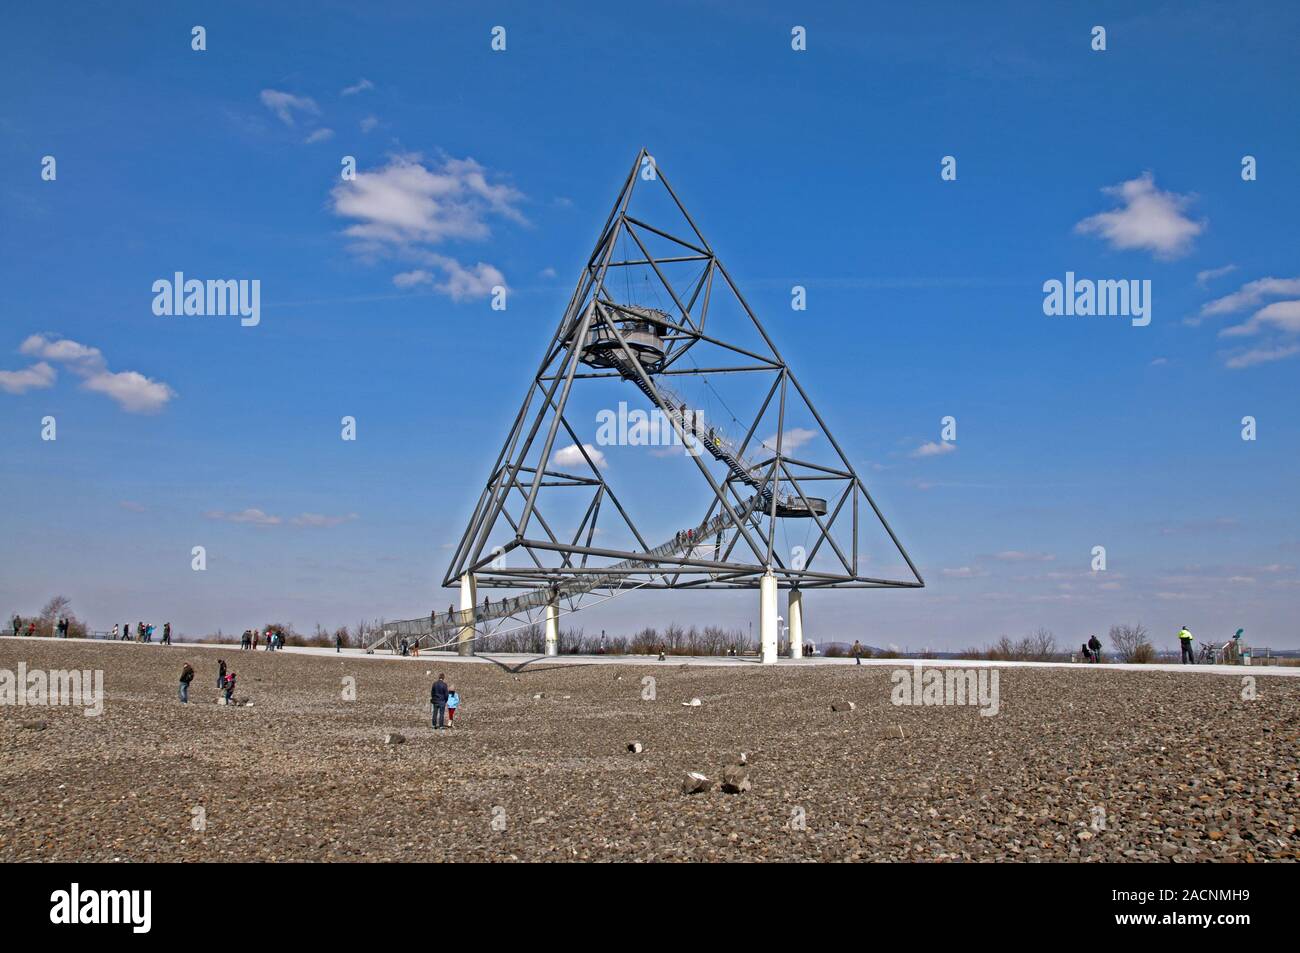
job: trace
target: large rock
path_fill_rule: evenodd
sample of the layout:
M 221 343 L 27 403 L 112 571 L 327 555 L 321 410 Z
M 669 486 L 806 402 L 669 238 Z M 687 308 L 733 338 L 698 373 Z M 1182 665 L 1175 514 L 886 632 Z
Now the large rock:
M 640 741 L 634 741 L 627 744 L 627 750 L 634 754 L 639 754 L 644 751 L 644 747 Z
M 832 712 L 843 712 L 854 711 L 856 708 L 856 704 L 851 701 L 842 701 L 840 702 L 832 703 L 831 708 Z
M 686 774 L 683 780 L 682 789 L 684 794 L 688 794 L 706 793 L 712 790 L 714 786 L 714 782 L 700 772 L 691 771 Z
M 724 768 L 722 776 L 722 790 L 726 793 L 737 794 L 751 790 L 752 786 L 747 767 L 742 764 L 733 764 Z
M 404 735 L 394 732 L 390 732 L 385 735 L 384 740 L 385 745 L 391 745 L 393 746 L 405 743 L 406 739 Z
M 703 704 L 699 698 L 693 698 L 689 701 L 680 703 L 685 707 L 699 707 Z

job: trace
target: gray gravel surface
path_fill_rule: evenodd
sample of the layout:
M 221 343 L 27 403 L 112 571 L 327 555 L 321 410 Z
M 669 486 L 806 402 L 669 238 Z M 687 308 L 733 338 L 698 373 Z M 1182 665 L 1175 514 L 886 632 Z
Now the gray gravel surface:
M 974 707 L 907 707 L 890 704 L 890 669 L 873 666 L 770 670 L 687 668 L 672 663 L 618 666 L 532 665 L 520 671 L 435 658 L 389 661 L 224 651 L 252 707 L 217 706 L 216 651 L 175 646 L 3 641 L 0 668 L 99 668 L 105 672 L 105 713 L 90 719 L 74 708 L 0 707 L 0 861 L 444 860 L 973 860 L 1294 861 L 1298 851 L 1300 686 L 1295 679 L 1258 679 L 1256 700 L 1243 700 L 1241 677 L 1071 669 L 1002 669 L 999 714 L 984 718 Z M 455 730 L 432 732 L 428 725 L 428 686 L 441 670 L 465 700 Z M 749 790 L 725 794 L 720 781 L 744 752 Z M 176 701 L 176 680 L 187 659 L 197 670 L 188 707 Z M 720 783 L 705 794 L 682 794 L 682 778 L 694 770 Z M 656 700 L 643 700 L 645 675 L 654 676 Z M 356 701 L 343 700 L 345 677 L 355 678 Z

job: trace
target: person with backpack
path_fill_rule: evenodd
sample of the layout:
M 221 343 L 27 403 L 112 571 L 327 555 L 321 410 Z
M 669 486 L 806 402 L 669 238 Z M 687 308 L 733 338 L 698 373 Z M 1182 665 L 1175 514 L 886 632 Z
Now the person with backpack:
M 179 698 L 181 703 L 187 703 L 189 687 L 194 677 L 194 668 L 187 662 L 184 666 L 180 677 L 179 690 Z
M 446 727 L 446 708 L 449 696 L 449 688 L 444 680 L 445 675 L 441 672 L 431 688 L 430 702 L 432 707 L 432 729 L 437 730 Z

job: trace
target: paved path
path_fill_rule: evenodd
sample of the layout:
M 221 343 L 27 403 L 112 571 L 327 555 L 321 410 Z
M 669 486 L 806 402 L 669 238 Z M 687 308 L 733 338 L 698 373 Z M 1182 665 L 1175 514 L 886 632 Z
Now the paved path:
M 366 660 L 380 660 L 419 664 L 433 661 L 490 664 L 519 668 L 523 666 L 548 664 L 677 666 L 761 668 L 754 656 L 735 658 L 722 657 L 670 656 L 660 663 L 656 655 L 563 655 L 552 658 L 530 653 L 494 653 L 465 657 L 446 651 L 423 651 L 419 657 L 399 657 L 384 651 L 372 654 L 353 648 L 337 652 L 332 648 L 288 646 L 279 651 L 298 654 Z M 1173 663 L 1133 664 L 1114 663 L 1094 664 L 1059 662 L 992 661 L 960 659 L 873 659 L 862 659 L 862 665 L 896 668 L 919 664 L 928 667 L 1064 668 L 1093 671 L 1175 672 L 1190 675 L 1202 674 L 1300 677 L 1300 666 L 1185 665 Z M 237 644 L 219 644 L 178 642 L 169 647 L 155 642 L 148 646 L 162 651 L 219 650 L 238 655 L 242 651 Z M 799 660 L 780 658 L 774 665 L 781 668 L 835 665 L 854 665 L 854 659 L 816 656 Z M 131 646 L 136 643 L 86 639 L 61 640 L 18 638 L 8 635 L 0 637 L 4 643 L 35 641 L 89 642 L 94 644 Z

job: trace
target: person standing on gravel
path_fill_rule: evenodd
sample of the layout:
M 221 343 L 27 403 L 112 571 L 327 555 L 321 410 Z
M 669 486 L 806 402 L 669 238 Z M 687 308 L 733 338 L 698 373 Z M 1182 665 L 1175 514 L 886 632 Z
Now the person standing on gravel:
M 444 678 L 444 673 L 440 673 L 431 690 L 430 702 L 432 707 L 432 728 L 436 730 L 446 727 L 446 710 L 449 694 L 449 690 Z
M 447 723 L 449 727 L 454 727 L 454 719 L 460 704 L 460 695 L 454 687 L 449 687 L 449 691 L 447 701 Z
M 13 636 L 18 638 L 21 626 L 21 621 L 18 615 L 15 615 L 12 620 Z M 116 625 L 113 633 L 116 635 Z
M 1193 649 L 1193 636 L 1184 624 L 1177 635 L 1180 642 L 1182 663 L 1187 664 L 1195 664 L 1195 659 Z
M 224 659 L 218 659 L 218 669 L 217 686 L 219 690 L 223 687 L 227 670 L 227 665 Z
M 187 662 L 184 666 L 180 677 L 179 688 L 179 696 L 180 702 L 184 704 L 188 702 L 188 692 L 190 684 L 194 677 L 194 668 Z

